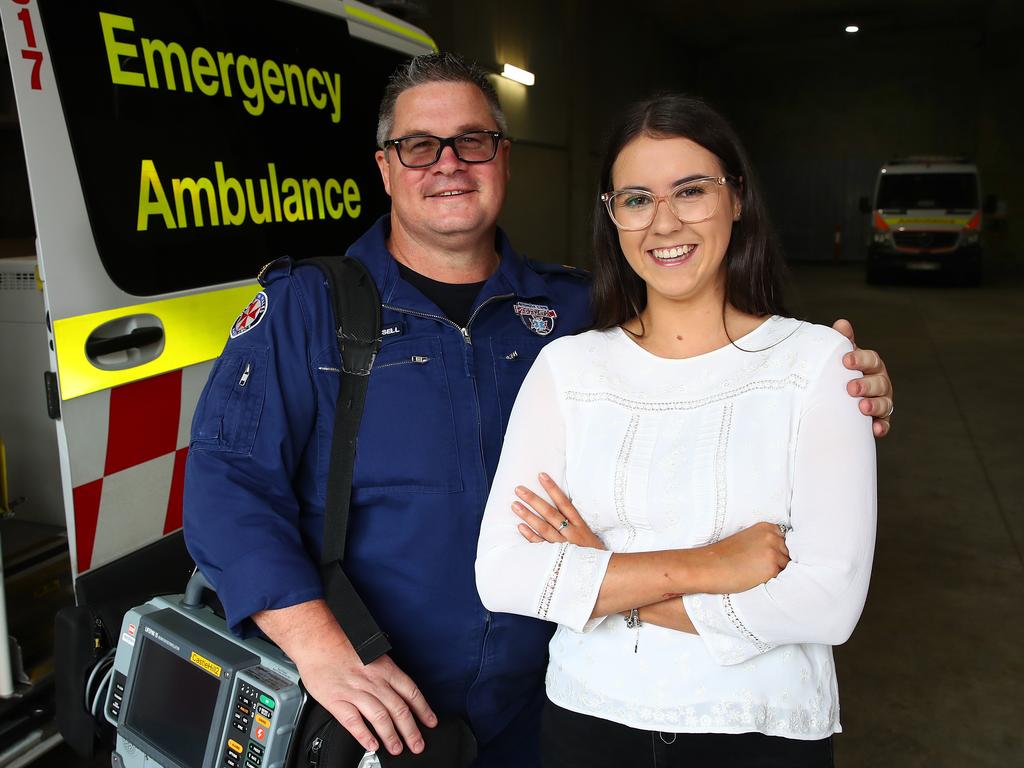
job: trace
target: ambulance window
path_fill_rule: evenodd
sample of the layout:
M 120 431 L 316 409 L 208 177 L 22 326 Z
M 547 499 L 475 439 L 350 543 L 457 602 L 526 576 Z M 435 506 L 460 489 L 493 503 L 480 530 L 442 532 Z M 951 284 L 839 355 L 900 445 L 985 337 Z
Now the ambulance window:
M 254 278 L 262 265 L 285 254 L 298 258 L 342 252 L 389 207 L 374 159 L 377 106 L 388 75 L 405 56 L 349 36 L 345 20 L 285 2 L 250 0 L 241 14 L 236 5 L 190 0 L 130 4 L 118 13 L 97 13 L 95 4 L 38 0 L 92 231 L 102 264 L 115 284 L 132 295 L 149 296 Z
M 978 197 L 977 176 L 969 173 L 910 173 L 908 174 L 888 174 L 882 177 L 879 192 L 878 209 L 974 209 L 978 207 Z
M 5 47 L 0 46 L 0 69 L 6 73 L 0 75 L 0 167 L 3 171 L 0 187 L 0 258 L 31 255 L 34 251 L 34 228 L 29 187 L 23 146 L 19 129 L 13 90 Z

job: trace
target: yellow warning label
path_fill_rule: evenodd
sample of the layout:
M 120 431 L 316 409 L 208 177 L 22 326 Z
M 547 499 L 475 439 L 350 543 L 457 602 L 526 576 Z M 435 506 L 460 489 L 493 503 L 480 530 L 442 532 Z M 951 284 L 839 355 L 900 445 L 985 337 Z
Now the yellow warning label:
M 193 651 L 190 656 L 190 660 L 197 666 L 218 678 L 221 676 L 222 671 L 222 667 L 205 658 Z

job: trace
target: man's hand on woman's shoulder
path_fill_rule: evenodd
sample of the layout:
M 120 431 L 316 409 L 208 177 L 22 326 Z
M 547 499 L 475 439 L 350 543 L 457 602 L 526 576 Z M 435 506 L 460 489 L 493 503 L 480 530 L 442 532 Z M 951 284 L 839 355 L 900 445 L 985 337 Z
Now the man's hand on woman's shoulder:
M 851 381 L 848 385 L 848 392 L 851 396 L 863 398 L 860 403 L 860 410 L 873 418 L 872 430 L 876 438 L 882 438 L 890 432 L 894 401 L 893 387 L 885 364 L 877 351 L 857 348 L 852 324 L 847 319 L 839 319 L 832 325 L 833 329 L 845 336 L 855 347 L 853 351 L 844 356 L 843 363 L 848 369 L 863 372 L 863 378 Z

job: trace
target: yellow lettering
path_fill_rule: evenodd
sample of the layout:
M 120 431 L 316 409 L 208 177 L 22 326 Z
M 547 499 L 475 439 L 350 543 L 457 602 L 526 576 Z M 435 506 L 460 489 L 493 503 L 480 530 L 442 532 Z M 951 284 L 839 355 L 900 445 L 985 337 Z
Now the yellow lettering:
M 175 223 L 168 200 L 164 192 L 155 166 L 151 160 L 143 160 L 141 164 L 141 173 L 139 203 L 137 221 L 137 231 L 146 231 L 148 227 L 148 216 L 158 214 L 162 216 L 167 229 L 175 229 Z
M 297 180 L 293 178 L 286 178 L 282 183 L 281 188 L 282 192 L 288 193 L 283 202 L 285 220 L 289 222 L 304 221 L 303 211 L 302 196 L 300 186 Z
M 276 174 L 276 167 L 274 163 L 268 163 L 268 169 L 273 207 L 273 219 L 276 223 L 281 221 L 281 209 L 278 184 Z
M 217 74 L 217 67 L 212 55 L 206 48 L 198 47 L 193 50 L 191 58 L 191 67 L 194 80 L 199 89 L 204 95 L 211 96 L 215 95 L 219 89 L 219 81 L 215 78 L 207 82 L 206 78 Z
M 273 104 L 282 104 L 286 97 L 286 93 L 279 88 L 284 84 L 282 72 L 278 65 L 273 60 L 266 60 L 262 65 L 263 86 L 267 97 Z
M 114 36 L 115 30 L 124 30 L 134 32 L 134 21 L 129 17 L 101 12 L 99 14 L 102 31 L 112 82 L 118 85 L 126 85 L 140 87 L 146 87 L 145 79 L 141 73 L 131 72 L 126 71 L 121 68 L 120 57 L 137 58 L 137 47 L 129 43 L 117 42 Z
M 340 75 L 334 72 L 333 77 L 328 76 L 325 80 L 333 108 L 331 118 L 333 123 L 338 123 L 340 119 L 341 109 L 341 94 Z
M 262 84 L 258 62 L 254 59 L 245 55 L 236 57 L 236 70 L 240 89 L 247 98 L 243 103 L 246 110 L 253 116 L 258 116 L 263 113 L 264 105 Z M 244 73 L 248 73 L 251 78 L 251 82 L 247 82 Z
M 307 89 L 311 104 L 317 109 L 323 110 L 327 103 L 327 94 L 322 91 L 324 84 L 320 71 L 311 68 L 307 73 Z M 314 79 L 318 82 L 321 89 L 318 93 L 314 90 Z
M 346 214 L 342 203 L 335 203 L 335 195 L 340 195 L 341 191 L 341 186 L 337 179 L 329 178 L 324 185 L 324 194 L 328 214 L 332 219 L 339 220 Z
M 245 222 L 246 214 L 244 195 L 241 184 L 233 177 L 224 177 L 223 163 L 218 161 L 215 165 L 216 180 L 222 216 L 225 225 L 240 225 Z M 235 202 L 235 209 L 233 212 L 229 199 L 229 194 L 234 196 Z
M 314 217 L 311 196 L 314 192 L 317 199 L 318 210 L 318 214 L 316 218 L 324 219 L 324 202 L 322 189 L 319 180 L 313 178 L 311 179 L 303 179 L 302 182 L 307 220 L 312 220 Z
M 190 178 L 172 180 L 173 195 L 175 200 L 178 227 L 188 227 L 185 205 L 185 195 L 188 194 L 192 203 L 193 215 L 196 227 L 204 227 L 204 221 L 200 193 L 205 194 L 210 212 L 210 221 L 212 226 L 219 226 L 218 210 L 216 204 L 213 184 L 209 178 L 201 178 L 197 180 Z
M 232 93 L 231 88 L 231 82 L 227 71 L 232 67 L 234 60 L 234 55 L 230 53 L 218 52 L 218 63 L 224 90 L 224 97 L 231 97 Z
M 297 84 L 301 100 L 302 106 L 308 106 L 306 90 L 305 89 L 305 80 L 303 76 L 302 70 L 299 66 L 291 64 L 285 64 L 283 68 L 288 94 L 288 100 L 290 104 L 296 105 L 295 93 L 293 85 Z
M 272 220 L 271 208 L 268 198 L 268 183 L 266 179 L 259 179 L 262 201 L 262 208 L 257 208 L 254 189 L 254 184 L 252 179 L 246 179 L 245 183 L 248 208 L 252 222 L 255 224 L 262 224 Z
M 359 189 L 357 184 L 354 179 L 348 178 L 344 183 L 343 191 L 344 203 L 348 215 L 352 218 L 358 218 L 361 212 L 361 198 Z
M 167 44 L 160 40 L 150 40 L 143 37 L 142 42 L 143 57 L 145 61 L 149 88 L 160 88 L 157 74 L 155 56 L 160 56 L 163 64 L 167 90 L 177 90 L 174 72 L 171 59 L 176 59 L 181 72 L 183 91 L 192 92 L 192 82 L 185 52 L 180 44 L 174 43 Z

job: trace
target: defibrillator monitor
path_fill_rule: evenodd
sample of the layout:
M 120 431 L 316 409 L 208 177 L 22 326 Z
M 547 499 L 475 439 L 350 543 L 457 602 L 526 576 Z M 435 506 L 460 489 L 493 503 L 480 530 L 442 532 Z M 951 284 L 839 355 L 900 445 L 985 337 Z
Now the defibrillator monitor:
M 220 681 L 155 640 L 143 637 L 135 674 L 132 678 L 134 693 L 126 710 L 125 729 L 148 741 L 164 754 L 168 755 L 187 768 L 202 768 L 208 739 L 213 727 L 213 719 L 222 686 Z M 168 706 L 175 704 L 173 717 L 168 717 Z
M 186 605 L 182 595 L 157 598 L 128 612 L 123 622 L 106 702 L 106 717 L 117 727 L 117 742 L 112 765 L 128 768 L 277 768 L 283 765 L 304 699 L 296 668 L 278 648 L 260 640 L 240 640 L 229 633 L 224 622 L 207 607 Z

